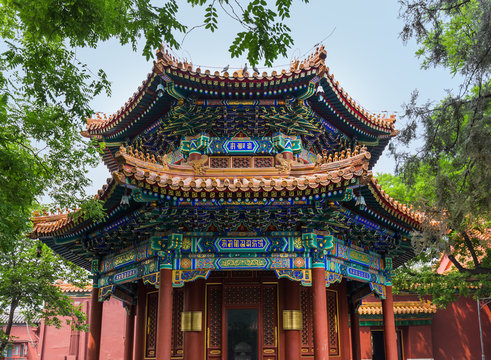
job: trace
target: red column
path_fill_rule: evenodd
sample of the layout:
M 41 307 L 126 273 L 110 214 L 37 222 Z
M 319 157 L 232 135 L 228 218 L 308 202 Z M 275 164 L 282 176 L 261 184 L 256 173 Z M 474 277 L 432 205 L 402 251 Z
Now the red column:
M 145 318 L 146 292 L 142 281 L 140 279 L 138 282 L 136 318 L 135 341 L 134 346 L 135 350 L 134 355 L 135 360 L 143 360 L 144 352 L 145 325 L 146 320 Z
M 126 318 L 125 335 L 124 346 L 124 360 L 133 360 L 133 350 L 134 334 L 135 312 L 135 305 L 128 305 L 129 307 L 128 312 Z
M 160 269 L 160 280 L 158 302 L 157 338 L 157 347 L 156 354 L 157 352 L 156 360 L 170 360 L 171 356 L 172 315 L 173 298 L 172 279 L 172 269 Z
M 282 279 L 284 304 L 284 310 L 300 310 L 300 287 L 299 283 L 285 279 Z M 285 330 L 285 360 L 297 360 L 301 358 L 301 330 Z
M 92 288 L 91 302 L 90 313 L 89 328 L 88 351 L 88 360 L 99 360 L 100 348 L 101 329 L 102 323 L 102 317 L 103 303 L 98 301 L 98 296 L 99 288 Z
M 397 339 L 395 327 L 395 322 L 393 306 L 392 290 L 392 286 L 386 286 L 386 299 L 382 301 L 383 314 L 384 328 L 385 352 L 386 356 L 386 360 L 398 360 L 397 345 Z
M 204 327 L 202 322 L 202 330 L 200 331 L 184 331 L 184 360 L 199 360 L 204 358 Z M 196 280 L 185 285 L 184 311 L 202 311 L 202 321 L 204 320 L 203 314 L 204 306 L 204 280 Z
M 340 347 L 340 354 L 342 360 L 350 360 L 350 346 L 349 323 L 349 308 L 347 290 L 347 282 L 344 278 L 338 288 L 338 309 L 337 309 L 339 317 L 338 319 Z
M 361 360 L 361 347 L 360 334 L 359 315 L 356 309 L 356 304 L 350 304 L 349 308 L 350 310 L 351 337 L 352 357 L 353 360 Z
M 312 268 L 313 314 L 314 336 L 314 360 L 325 360 L 329 359 L 328 338 L 327 308 L 326 295 L 325 268 L 322 264 L 322 267 Z

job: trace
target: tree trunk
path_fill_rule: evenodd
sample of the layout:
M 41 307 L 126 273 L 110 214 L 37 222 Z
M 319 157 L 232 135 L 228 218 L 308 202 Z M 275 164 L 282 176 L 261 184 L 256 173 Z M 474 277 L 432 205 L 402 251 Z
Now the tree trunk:
M 6 337 L 2 339 L 0 339 L 0 354 L 2 354 L 8 344 L 10 340 L 10 334 L 13 323 L 14 314 L 16 309 L 18 305 L 18 300 L 14 298 L 13 297 L 11 302 L 9 316 L 6 326 L 5 333 Z

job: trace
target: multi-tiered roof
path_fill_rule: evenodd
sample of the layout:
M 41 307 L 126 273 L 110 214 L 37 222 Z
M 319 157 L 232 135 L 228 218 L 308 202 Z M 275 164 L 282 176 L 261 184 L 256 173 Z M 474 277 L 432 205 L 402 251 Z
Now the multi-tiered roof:
M 113 116 L 88 119 L 85 136 L 105 143 L 104 161 L 113 176 L 98 194 L 108 213 L 103 221 L 73 221 L 67 214 L 36 216 L 31 236 L 40 238 L 65 257 L 89 269 L 91 259 L 104 257 L 168 232 L 177 231 L 184 234 L 212 235 L 289 234 L 296 236 L 314 231 L 333 235 L 348 247 L 393 258 L 395 267 L 413 255 L 408 238 L 410 231 L 420 228 L 421 216 L 389 197 L 372 176 L 370 171 L 392 136 L 397 133 L 394 128 L 395 118 L 369 114 L 343 90 L 325 65 L 326 51 L 320 48 L 305 61 L 292 63 L 289 70 L 261 74 L 238 71 L 233 74 L 205 71 L 174 59 L 165 50 L 159 51 L 151 73 L 124 106 Z

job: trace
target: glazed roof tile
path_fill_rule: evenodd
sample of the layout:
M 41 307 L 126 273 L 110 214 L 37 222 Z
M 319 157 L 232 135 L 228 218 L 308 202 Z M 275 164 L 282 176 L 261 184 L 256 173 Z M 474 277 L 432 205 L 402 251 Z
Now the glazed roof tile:
M 181 165 L 171 164 L 157 162 L 155 158 L 138 152 L 134 153 L 122 146 L 116 157 L 121 166 L 121 170 L 113 174 L 120 183 L 124 183 L 126 178 L 131 178 L 161 187 L 168 187 L 173 190 L 194 191 L 274 191 L 313 188 L 352 179 L 354 177 L 365 179 L 368 175 L 368 166 L 370 154 L 367 150 L 342 159 L 321 164 L 321 160 L 316 164 L 305 164 L 293 162 L 289 162 L 268 168 L 255 168 L 251 169 L 237 168 L 219 168 L 215 169 L 203 166 L 197 169 L 195 161 Z M 202 156 L 202 161 L 207 162 L 207 156 Z
M 233 82 L 235 90 L 246 91 L 249 95 L 253 89 L 258 86 L 262 87 L 260 91 L 256 92 L 256 97 L 263 98 L 265 86 L 269 89 L 291 86 L 297 87 L 298 82 L 309 83 L 313 78 L 317 82 L 321 79 L 327 84 L 336 101 L 337 110 L 352 116 L 362 123 L 369 127 L 391 136 L 395 134 L 394 126 L 395 116 L 388 117 L 372 114 L 365 110 L 351 97 L 344 90 L 329 72 L 329 68 L 324 64 L 327 53 L 322 46 L 313 54 L 303 61 L 293 61 L 289 70 L 273 71 L 269 74 L 265 71 L 261 75 L 255 72 L 251 74 L 237 71 L 232 74 L 226 72 L 222 74 L 216 70 L 213 74 L 208 70 L 194 69 L 192 64 L 180 61 L 172 57 L 163 50 L 157 51 L 157 61 L 155 61 L 151 72 L 125 104 L 113 115 L 108 116 L 99 114 L 94 118 L 87 119 L 87 130 L 83 135 L 94 137 L 111 133 L 117 129 L 128 126 L 130 122 L 144 115 L 148 110 L 158 99 L 156 92 L 157 83 L 179 81 L 188 84 L 220 90 L 219 92 L 209 90 L 209 94 L 220 93 L 229 94 L 228 84 Z M 285 98 L 284 91 L 274 91 L 273 97 Z M 321 95 L 327 99 L 327 94 Z
M 92 285 L 88 285 L 82 288 L 76 286 L 72 284 L 66 283 L 60 280 L 55 285 L 64 293 L 87 293 L 91 291 L 92 289 Z
M 377 179 L 372 176 L 368 183 L 368 187 L 370 191 L 384 209 L 392 215 L 399 217 L 399 218 L 404 217 L 408 221 L 414 225 L 422 223 L 424 214 L 413 210 L 413 206 L 408 206 L 396 200 L 383 190 Z
M 173 190 L 192 191 L 232 191 L 275 191 L 314 188 L 331 184 L 336 184 L 342 181 L 357 178 L 368 187 L 376 200 L 383 209 L 400 220 L 415 226 L 420 226 L 423 216 L 395 200 L 383 191 L 378 183 L 368 170 L 368 163 L 370 159 L 370 153 L 366 151 L 345 155 L 344 158 L 333 161 L 319 159 L 317 164 L 289 163 L 290 168 L 273 167 L 269 168 L 247 169 L 214 169 L 206 168 L 204 173 L 193 163 L 178 165 L 165 163 L 165 156 L 157 161 L 155 157 L 121 147 L 117 155 L 117 159 L 121 169 L 113 173 L 115 181 L 109 181 L 98 194 L 99 198 L 105 199 L 113 191 L 116 184 L 123 184 L 132 179 L 143 182 L 151 186 L 165 187 Z M 36 216 L 32 217 L 33 225 L 32 237 L 42 237 L 65 233 L 76 226 L 72 217 L 66 214 L 59 214 Z M 285 174 L 281 172 L 287 170 Z
M 24 315 L 21 310 L 17 309 L 14 311 L 13 324 L 16 325 L 23 325 L 27 323 L 26 319 Z M 7 313 L 0 313 L 0 325 L 6 324 L 10 315 Z M 32 320 L 32 324 L 40 324 L 41 322 L 41 317 L 38 316 L 33 319 Z
M 429 301 L 421 300 L 419 301 L 397 301 L 393 303 L 394 313 L 395 315 L 422 314 L 435 314 L 438 308 Z M 362 304 L 358 309 L 358 313 L 363 316 L 364 315 L 368 316 L 373 315 L 381 315 L 383 314 L 381 302 L 368 302 Z
M 62 232 L 72 228 L 77 225 L 80 221 L 74 221 L 73 212 L 68 211 L 62 213 L 60 209 L 58 209 L 58 213 L 49 214 L 45 209 L 41 212 L 35 210 L 30 220 L 34 224 L 31 233 L 27 235 L 32 238 L 36 238 L 44 236 L 47 236 Z M 95 197 L 97 199 L 106 200 L 114 189 L 115 182 L 112 178 L 108 178 L 106 184 L 100 189 Z M 79 211 L 78 208 L 75 212 Z

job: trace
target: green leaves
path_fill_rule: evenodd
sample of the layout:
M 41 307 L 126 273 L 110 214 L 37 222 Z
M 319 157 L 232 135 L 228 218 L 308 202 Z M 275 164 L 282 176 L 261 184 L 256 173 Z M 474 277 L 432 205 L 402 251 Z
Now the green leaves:
M 399 291 L 407 291 L 421 295 L 432 295 L 433 302 L 440 307 L 445 307 L 459 296 L 487 297 L 491 291 L 491 250 L 485 236 L 480 236 L 490 229 L 489 214 L 480 212 L 480 206 L 475 206 L 476 212 L 472 213 L 463 212 L 464 205 L 451 206 L 453 197 L 462 202 L 461 194 L 454 194 L 450 195 L 461 182 L 462 173 L 453 174 L 452 160 L 441 160 L 439 165 L 447 176 L 455 176 L 451 184 L 447 182 L 443 190 L 439 179 L 441 175 L 433 173 L 430 167 L 425 165 L 421 166 L 412 180 L 410 186 L 404 182 L 401 176 L 395 176 L 388 174 L 377 175 L 377 177 L 383 188 L 393 197 L 400 201 L 420 205 L 420 210 L 427 214 L 430 220 L 438 224 L 424 223 L 424 230 L 422 234 L 413 234 L 413 248 L 418 255 L 403 266 L 397 269 L 392 280 L 394 287 Z M 453 268 L 444 274 L 436 273 L 442 259 L 446 262 L 445 256 L 452 261 Z M 450 211 L 442 212 L 436 205 L 442 192 L 447 197 Z M 455 222 L 463 216 L 462 224 Z M 454 213 L 461 208 L 461 214 Z M 449 224 L 457 224 L 454 229 Z M 472 199 L 468 201 L 472 207 Z
M 9 309 L 5 311 L 21 310 L 23 314 L 28 321 L 40 316 L 45 320 L 48 325 L 60 326 L 64 323 L 69 324 L 80 330 L 85 330 L 85 315 L 81 309 L 73 304 L 70 298 L 54 285 L 60 278 L 82 287 L 88 284 L 81 279 L 87 279 L 87 272 L 62 259 L 44 244 L 27 238 L 22 239 L 19 237 L 8 251 L 0 251 L 0 309 Z M 0 331 L 0 352 L 7 343 L 8 337 L 2 327 Z
M 102 69 L 94 72 L 78 60 L 73 47 L 96 47 L 99 42 L 115 37 L 123 44 L 131 44 L 135 50 L 138 42 L 144 40 L 143 55 L 150 59 L 163 42 L 174 48 L 180 47 L 175 35 L 187 32 L 188 27 L 178 20 L 179 2 L 172 0 L 156 5 L 148 0 L 0 0 L 0 35 L 2 39 L 0 59 L 0 197 L 0 306 L 9 303 L 21 304 L 27 313 L 33 314 L 40 311 L 43 298 L 49 301 L 43 313 L 57 325 L 54 314 L 73 314 L 77 319 L 80 315 L 52 285 L 57 278 L 75 281 L 74 273 L 83 279 L 84 275 L 43 248 L 41 260 L 32 256 L 34 243 L 23 235 L 30 230 L 29 218 L 32 209 L 38 206 L 37 201 L 47 195 L 53 199 L 55 208 L 82 208 L 75 217 L 99 219 L 104 216 L 103 203 L 86 196 L 84 190 L 90 182 L 86 175 L 87 168 L 97 164 L 102 147 L 82 138 L 80 133 L 84 128 L 86 118 L 93 114 L 90 103 L 94 96 L 105 93 L 110 96 L 110 83 Z M 293 42 L 289 27 L 282 22 L 290 17 L 291 0 L 278 0 L 274 5 L 262 0 L 253 0 L 241 6 L 240 2 L 195 0 L 187 0 L 191 5 L 204 7 L 204 27 L 212 32 L 217 29 L 220 8 L 243 28 L 229 49 L 234 57 L 246 53 L 250 64 L 255 66 L 262 58 L 268 66 L 280 55 L 284 55 Z
M 401 5 L 401 16 L 405 23 L 404 28 L 400 35 L 404 41 L 414 37 L 421 46 L 416 53 L 418 57 L 423 58 L 422 67 L 427 68 L 440 65 L 446 67 L 454 75 L 458 73 L 468 78 L 466 86 L 474 84 L 474 80 L 484 79 L 488 78 L 491 70 L 491 56 L 489 56 L 491 48 L 491 5 L 489 1 L 471 0 L 432 0 L 428 1 L 416 0 L 402 0 Z
M 291 31 L 289 27 L 280 22 L 275 22 L 277 15 L 274 11 L 266 7 L 267 3 L 263 0 L 253 0 L 249 4 L 243 13 L 241 21 L 247 30 L 243 32 L 238 33 L 233 43 L 229 49 L 232 57 L 238 57 L 247 51 L 247 57 L 251 65 L 257 65 L 260 59 L 264 59 L 266 65 L 271 66 L 273 61 L 280 55 L 287 56 L 286 50 L 294 43 L 289 33 Z M 287 13 L 284 4 L 279 17 L 285 18 Z
M 205 24 L 205 28 L 208 29 L 213 32 L 217 29 L 217 23 L 218 15 L 213 3 L 206 8 L 205 13 L 205 18 L 204 22 Z

